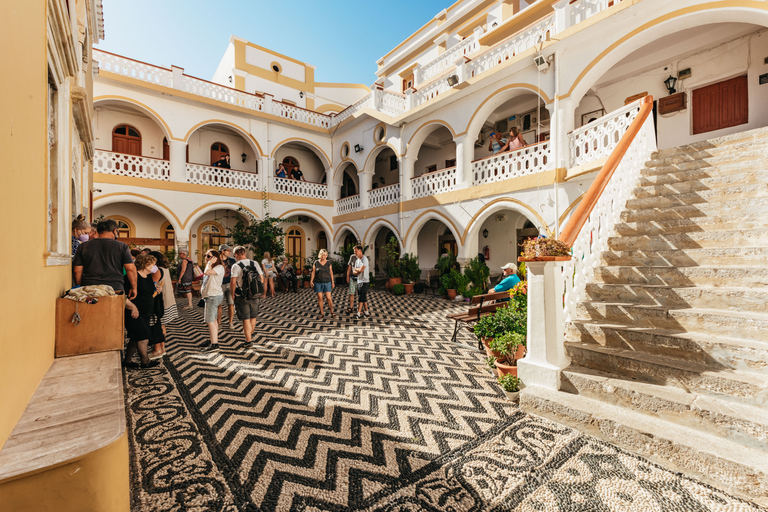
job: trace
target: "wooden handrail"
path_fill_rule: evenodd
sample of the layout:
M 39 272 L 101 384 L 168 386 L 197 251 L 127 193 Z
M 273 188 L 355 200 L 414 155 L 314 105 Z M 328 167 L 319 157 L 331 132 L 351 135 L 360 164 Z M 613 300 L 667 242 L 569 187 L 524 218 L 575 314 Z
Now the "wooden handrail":
M 572 246 L 615 171 L 652 110 L 653 106 L 653 97 L 649 95 L 640 100 L 640 111 L 614 149 L 582 200 L 574 212 L 570 220 L 560 235 L 559 240 L 570 246 Z

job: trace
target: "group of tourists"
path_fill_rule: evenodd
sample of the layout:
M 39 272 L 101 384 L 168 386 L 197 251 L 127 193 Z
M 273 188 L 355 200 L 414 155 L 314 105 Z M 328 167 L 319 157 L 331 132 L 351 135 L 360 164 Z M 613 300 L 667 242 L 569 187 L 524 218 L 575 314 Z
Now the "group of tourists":
M 525 142 L 522 135 L 516 127 L 511 127 L 508 138 L 504 138 L 502 133 L 498 132 L 493 132 L 490 134 L 490 138 L 488 150 L 494 155 L 504 152 L 520 149 L 526 146 Z
M 293 179 L 295 180 L 306 181 L 303 174 L 298 165 L 295 165 L 292 170 L 288 171 L 283 163 L 280 163 L 275 171 L 275 176 L 279 178 Z

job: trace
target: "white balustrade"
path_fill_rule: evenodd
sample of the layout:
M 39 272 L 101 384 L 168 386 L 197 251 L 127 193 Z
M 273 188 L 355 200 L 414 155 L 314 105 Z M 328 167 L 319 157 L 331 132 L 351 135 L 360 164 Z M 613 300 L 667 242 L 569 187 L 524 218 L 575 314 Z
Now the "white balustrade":
M 397 116 L 405 112 L 406 108 L 406 100 L 403 95 L 382 90 L 378 96 L 378 102 L 377 109 L 382 113 L 393 116 Z
M 155 84 L 168 87 L 173 87 L 173 75 L 171 70 L 98 50 L 93 50 L 93 57 L 99 64 L 99 69 L 120 75 Z
M 370 107 L 373 97 L 372 93 L 369 93 L 359 100 L 359 101 L 348 107 L 338 114 L 332 118 L 332 125 L 334 126 L 339 124 L 346 119 L 352 116 L 358 112 L 365 108 Z
M 337 215 L 341 215 L 358 211 L 360 208 L 360 195 L 353 195 L 336 201 L 336 207 Z
M 420 68 L 419 81 L 416 85 L 425 82 L 438 75 L 443 71 L 454 66 L 455 63 L 459 58 L 468 56 L 476 52 L 480 46 L 475 34 L 457 44 L 452 47 L 432 61 L 426 64 Z
M 272 192 L 282 194 L 301 197 L 306 197 L 320 199 L 328 199 L 328 194 L 327 185 L 325 184 L 285 178 L 274 177 L 272 184 Z
M 593 16 L 614 5 L 621 3 L 622 0 L 577 0 L 577 1 L 569 5 L 570 15 L 569 23 L 571 27 Z
M 94 172 L 108 174 L 123 176 L 143 178 L 166 181 L 170 181 L 170 162 L 167 160 L 131 155 L 100 150 L 94 151 Z
M 421 175 L 412 179 L 411 185 L 412 189 L 412 197 L 415 199 L 455 190 L 457 183 L 457 170 L 455 166 Z
M 259 182 L 257 173 L 214 167 L 198 164 L 194 164 L 186 163 L 187 181 L 191 183 L 219 187 L 255 191 L 259 191 Z
M 609 156 L 640 110 L 639 101 L 628 105 L 575 130 L 569 134 L 569 168 Z
M 550 153 L 550 142 L 547 141 L 513 151 L 501 153 L 473 162 L 473 178 L 472 185 L 475 186 L 533 174 L 553 169 L 553 164 Z
M 554 31 L 553 23 L 554 19 L 554 15 L 550 14 L 545 18 L 521 31 L 517 35 L 480 55 L 467 64 L 469 77 L 474 77 L 499 65 L 506 61 L 546 40 L 548 31 L 552 35 Z
M 280 102 L 273 102 L 273 114 L 283 118 L 288 119 L 318 127 L 327 128 L 331 127 L 331 117 L 325 114 L 322 114 L 284 103 Z
M 184 91 L 197 95 L 234 105 L 250 109 L 259 111 L 263 110 L 264 101 L 263 97 L 241 91 L 194 77 L 187 75 L 183 75 L 182 83 Z
M 601 264 L 600 254 L 608 249 L 608 238 L 612 235 L 614 227 L 639 180 L 641 170 L 649 159 L 652 151 L 656 149 L 653 127 L 653 117 L 649 116 L 627 151 L 580 232 L 573 245 L 573 258 L 565 264 L 563 275 L 565 282 L 565 321 L 575 318 L 577 303 L 584 298 L 587 283 L 596 267 Z M 632 105 L 639 108 L 639 102 Z
M 381 206 L 397 203 L 400 199 L 400 186 L 398 182 L 397 184 L 386 186 L 371 190 L 368 192 L 369 198 L 369 205 L 371 208 Z
M 435 80 L 425 85 L 416 91 L 416 92 L 413 96 L 413 107 L 420 105 L 437 97 L 442 93 L 447 91 L 452 88 L 444 78 L 440 80 Z

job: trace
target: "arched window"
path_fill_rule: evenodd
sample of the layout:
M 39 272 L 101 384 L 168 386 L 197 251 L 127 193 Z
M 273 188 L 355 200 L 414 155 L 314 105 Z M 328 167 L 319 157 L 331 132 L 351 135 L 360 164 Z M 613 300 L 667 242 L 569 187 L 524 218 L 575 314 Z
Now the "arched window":
M 224 156 L 230 153 L 226 145 L 220 142 L 216 142 L 211 145 L 211 158 L 210 162 L 212 166 L 216 162 L 223 156 Z
M 324 231 L 320 231 L 317 236 L 317 250 L 324 249 L 328 250 L 328 242 L 326 233 Z
M 226 243 L 227 236 L 224 227 L 216 221 L 209 221 L 200 226 L 199 232 L 201 259 L 206 250 L 213 249 L 218 250 L 218 248 L 221 244 Z
M 167 138 L 163 137 L 163 160 L 169 160 L 170 155 L 170 151 L 169 144 Z
M 286 254 L 289 254 L 293 256 L 298 256 L 298 268 L 302 268 L 304 265 L 304 261 L 302 255 L 302 243 L 303 233 L 298 227 L 293 227 L 288 230 L 286 238 Z
M 111 216 L 107 218 L 115 221 L 118 225 L 118 238 L 133 238 L 135 230 L 133 223 L 128 219 L 124 217 L 116 216 Z
M 175 231 L 173 227 L 170 222 L 166 221 L 161 227 L 160 232 L 160 239 L 175 240 Z
M 112 139 L 112 151 L 118 153 L 141 156 L 142 152 L 141 147 L 141 133 L 135 128 L 128 125 L 119 125 L 113 130 Z

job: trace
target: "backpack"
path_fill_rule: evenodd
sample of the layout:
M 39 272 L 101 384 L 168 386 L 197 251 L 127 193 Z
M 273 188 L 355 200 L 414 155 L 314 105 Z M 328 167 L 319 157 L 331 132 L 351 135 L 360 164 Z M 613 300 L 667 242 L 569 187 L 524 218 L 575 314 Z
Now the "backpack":
M 247 300 L 251 300 L 256 298 L 264 293 L 264 287 L 260 276 L 252 260 L 247 268 L 242 262 L 237 263 L 241 268 L 243 272 L 242 279 L 242 287 L 238 288 L 240 295 Z

